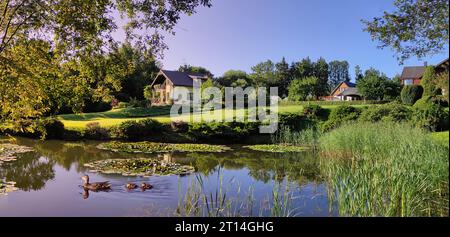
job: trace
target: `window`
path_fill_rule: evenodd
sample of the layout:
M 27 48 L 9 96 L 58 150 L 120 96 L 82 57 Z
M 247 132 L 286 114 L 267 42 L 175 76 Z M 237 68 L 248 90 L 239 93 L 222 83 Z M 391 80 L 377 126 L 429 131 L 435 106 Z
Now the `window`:
M 404 81 L 404 85 L 413 85 L 413 79 L 405 79 Z

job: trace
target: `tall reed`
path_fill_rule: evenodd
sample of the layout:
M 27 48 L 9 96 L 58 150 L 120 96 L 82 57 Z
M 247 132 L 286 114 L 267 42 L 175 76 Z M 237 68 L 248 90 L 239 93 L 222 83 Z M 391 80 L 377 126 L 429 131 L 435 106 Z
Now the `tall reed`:
M 349 216 L 448 216 L 449 206 L 448 200 L 449 188 L 449 152 L 447 147 L 433 141 L 425 131 L 404 124 L 384 123 L 360 123 L 345 125 L 326 134 L 320 140 L 320 148 L 323 155 L 320 164 L 322 173 L 329 185 L 329 197 L 337 204 L 340 215 Z

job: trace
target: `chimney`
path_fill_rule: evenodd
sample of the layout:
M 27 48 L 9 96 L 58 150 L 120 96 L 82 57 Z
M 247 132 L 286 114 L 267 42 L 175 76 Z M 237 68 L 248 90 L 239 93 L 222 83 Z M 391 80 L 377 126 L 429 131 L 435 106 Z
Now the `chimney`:
M 428 62 L 426 60 L 424 63 L 425 68 L 426 67 L 428 66 Z

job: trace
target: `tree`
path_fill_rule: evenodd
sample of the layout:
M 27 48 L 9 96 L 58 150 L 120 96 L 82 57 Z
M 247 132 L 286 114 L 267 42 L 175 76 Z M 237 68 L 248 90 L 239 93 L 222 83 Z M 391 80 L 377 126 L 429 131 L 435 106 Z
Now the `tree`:
M 302 61 L 297 62 L 293 62 L 291 66 L 291 73 L 293 78 L 303 78 L 310 77 L 314 75 L 314 64 L 310 59 L 308 56 L 307 58 L 300 60 Z
M 439 74 L 436 79 L 436 87 L 440 89 L 442 94 L 442 97 L 448 104 L 449 100 L 449 73 L 447 70 L 446 72 Z
M 292 79 L 291 76 L 289 65 L 286 61 L 284 57 L 283 57 L 281 61 L 275 65 L 277 81 L 279 82 L 279 90 L 280 96 L 284 98 L 288 95 L 288 87 Z
M 0 55 L 20 39 L 25 40 L 31 38 L 45 40 L 51 39 L 58 53 L 69 55 L 81 51 L 101 48 L 108 42 L 112 40 L 111 34 L 117 26 L 118 19 L 113 19 L 110 14 L 113 9 L 118 11 L 126 23 L 125 29 L 127 38 L 139 44 L 145 45 L 154 55 L 167 47 L 163 41 L 162 31 L 174 33 L 173 29 L 182 15 L 195 13 L 195 9 L 200 6 L 211 7 L 211 0 L 160 1 L 136 0 L 132 1 L 100 0 L 96 1 L 86 0 L 73 1 L 69 0 L 5 0 L 0 3 Z
M 340 61 L 334 60 L 336 61 L 331 61 L 329 64 L 329 80 L 330 88 L 334 88 L 344 81 L 350 81 L 349 70 L 349 63 L 346 61 Z
M 390 99 L 394 98 L 398 95 L 400 86 L 394 82 L 390 80 L 386 76 L 375 69 L 371 68 L 365 72 L 365 74 L 363 78 L 359 80 L 357 85 L 358 91 L 364 98 L 371 100 L 381 100 L 386 98 L 390 98 Z
M 405 86 L 404 86 L 401 92 L 401 99 L 404 104 L 409 105 L 414 105 L 416 102 L 417 101 L 422 98 L 423 92 L 423 87 L 419 85 L 407 85 Z
M 314 96 L 314 92 L 317 87 L 318 81 L 319 80 L 315 77 L 309 77 L 301 79 L 296 79 L 292 81 L 289 87 L 289 99 L 293 101 L 305 101 L 305 100 Z
M 318 81 L 317 86 L 314 93 L 316 97 L 324 96 L 329 94 L 330 89 L 328 85 L 328 74 L 329 66 L 325 59 L 321 58 L 320 57 L 314 65 L 314 76 L 317 77 Z
M 154 57 L 150 52 L 138 47 L 134 47 L 129 43 L 127 42 L 119 47 L 114 47 L 111 53 L 110 52 L 106 58 L 108 67 L 107 74 L 111 76 L 115 80 L 120 82 L 120 90 L 112 94 L 121 101 L 127 101 L 131 98 L 135 98 L 140 100 L 144 99 L 144 87 L 152 82 L 159 70 L 159 68 Z
M 279 80 L 276 75 L 275 65 L 270 59 L 266 61 L 258 64 L 252 67 L 252 73 L 250 76 L 253 85 L 257 87 L 266 87 L 279 86 Z
M 423 96 L 429 96 L 433 97 L 438 95 L 438 88 L 436 85 L 436 79 L 437 81 L 435 70 L 433 66 L 428 66 L 425 70 L 424 74 L 423 74 L 421 82 L 421 86 L 423 87 L 424 93 L 423 91 Z
M 391 47 L 396 52 L 398 60 L 402 62 L 412 56 L 416 56 L 420 58 L 440 52 L 448 46 L 449 34 L 449 0 L 395 0 L 394 4 L 397 9 L 392 13 L 384 12 L 383 17 L 375 17 L 370 21 L 362 20 L 366 26 L 364 30 L 370 33 L 373 40 L 380 41 L 379 48 Z
M 361 79 L 363 78 L 363 74 L 361 69 L 359 65 L 356 65 L 355 68 L 355 81 L 357 82 Z
M 209 78 L 213 78 L 214 76 L 209 70 L 203 67 L 197 66 L 193 66 L 186 64 L 184 64 L 179 67 L 178 71 L 182 72 L 195 73 L 203 74 L 207 76 Z
M 242 80 L 246 82 L 245 84 L 249 84 L 247 83 L 251 80 L 245 71 L 237 70 L 230 70 L 226 72 L 225 72 L 222 77 L 218 78 L 217 81 L 220 85 L 224 87 L 228 87 L 232 86 L 239 81 L 238 85 L 239 84 L 243 84 L 241 80 Z

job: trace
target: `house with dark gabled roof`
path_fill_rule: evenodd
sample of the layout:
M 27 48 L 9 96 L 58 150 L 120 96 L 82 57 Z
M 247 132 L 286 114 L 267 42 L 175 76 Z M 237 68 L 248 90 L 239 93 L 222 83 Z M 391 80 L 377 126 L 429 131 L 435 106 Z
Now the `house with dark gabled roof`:
M 419 85 L 421 84 L 421 80 L 425 71 L 427 67 L 427 63 L 425 62 L 424 66 L 410 66 L 404 67 L 403 71 L 401 75 L 400 80 L 402 86 L 407 85 Z M 438 74 L 449 70 L 449 59 L 447 58 L 435 66 L 435 72 Z
M 176 103 L 183 103 L 192 100 L 193 89 L 195 85 L 201 85 L 202 82 L 208 79 L 206 75 L 197 73 L 162 70 L 161 69 L 151 84 L 152 94 L 151 105 L 170 105 Z
M 331 94 L 328 98 L 328 100 L 343 101 L 361 100 L 362 96 L 359 93 L 355 83 L 345 81 L 343 82 L 342 82 L 333 90 Z

